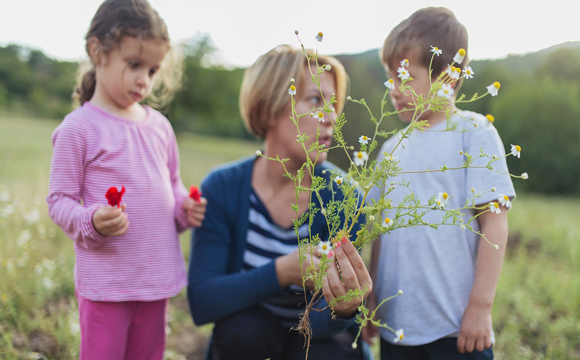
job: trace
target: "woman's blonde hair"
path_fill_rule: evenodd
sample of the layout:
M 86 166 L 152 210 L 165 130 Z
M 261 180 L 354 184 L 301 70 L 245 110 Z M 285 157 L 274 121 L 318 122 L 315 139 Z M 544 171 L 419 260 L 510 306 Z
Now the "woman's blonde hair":
M 279 117 L 282 113 L 290 108 L 291 100 L 287 90 L 291 85 L 291 78 L 295 79 L 294 87 L 300 89 L 303 81 L 310 81 L 310 74 L 307 68 L 308 60 L 302 49 L 298 49 L 287 45 L 280 45 L 260 56 L 253 65 L 245 71 L 241 87 L 239 105 L 244 124 L 250 133 L 259 138 L 264 138 L 270 126 L 271 121 Z M 334 107 L 338 115 L 341 113 L 344 106 L 348 82 L 348 77 L 342 65 L 335 57 L 317 54 L 317 63 L 321 66 L 328 64 L 332 67 L 329 72 L 334 76 L 336 91 L 336 103 Z M 306 50 L 309 56 L 315 53 L 310 50 Z M 315 59 L 311 59 L 311 65 L 316 65 Z

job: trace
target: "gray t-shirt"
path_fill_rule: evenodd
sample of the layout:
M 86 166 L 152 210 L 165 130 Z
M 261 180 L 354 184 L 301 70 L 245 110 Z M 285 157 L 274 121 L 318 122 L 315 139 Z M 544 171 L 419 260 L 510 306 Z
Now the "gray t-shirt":
M 392 328 L 404 330 L 405 336 L 400 345 L 421 345 L 446 337 L 458 336 L 463 314 L 468 303 L 475 273 L 479 235 L 458 226 L 443 225 L 436 229 L 426 226 L 398 229 L 382 236 L 377 278 L 374 287 L 379 301 L 395 294 L 400 288 L 404 294 L 387 302 L 378 310 L 378 316 Z M 466 157 L 459 152 L 479 155 L 481 150 L 490 155 L 505 156 L 505 151 L 496 129 L 481 115 L 464 111 L 460 114 L 478 123 L 478 127 L 469 124 L 458 115 L 453 115 L 449 122 L 459 123 L 457 130 L 445 131 L 447 122 L 435 125 L 423 132 L 416 131 L 400 145 L 393 154 L 403 171 L 417 171 L 439 169 L 444 165 L 450 168 L 463 166 Z M 389 180 L 395 183 L 409 183 L 410 188 L 423 204 L 427 204 L 430 197 L 446 191 L 451 197 L 444 209 L 464 208 L 467 200 L 473 198 L 472 187 L 478 193 L 488 191 L 476 200 L 476 204 L 486 204 L 504 195 L 514 198 L 515 192 L 507 170 L 506 161 L 502 159 L 493 163 L 493 168 L 503 174 L 484 169 L 464 169 L 430 173 L 402 174 Z M 404 197 L 410 194 L 410 189 L 396 184 L 395 189 L 386 196 L 395 207 Z M 386 141 L 382 147 L 378 160 L 389 154 L 400 138 L 395 136 Z M 432 210 L 422 218 L 429 223 L 441 222 L 444 210 Z M 381 335 L 386 341 L 393 342 L 394 335 L 387 329 L 381 328 Z M 375 187 L 371 192 L 371 198 L 378 199 L 381 195 L 381 188 Z M 464 211 L 463 216 L 465 223 L 472 217 L 473 211 Z M 477 160 L 473 165 L 485 165 L 490 161 L 486 158 Z M 480 230 L 476 220 L 472 224 L 473 230 Z M 393 211 L 384 215 L 395 218 Z M 493 187 L 497 188 L 495 192 L 489 191 Z

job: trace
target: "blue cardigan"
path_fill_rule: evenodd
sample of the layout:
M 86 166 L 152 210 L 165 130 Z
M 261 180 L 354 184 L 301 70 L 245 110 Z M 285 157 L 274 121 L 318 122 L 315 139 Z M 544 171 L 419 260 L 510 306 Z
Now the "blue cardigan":
M 269 298 L 283 294 L 277 278 L 274 261 L 255 269 L 245 272 L 241 271 L 248 229 L 249 199 L 252 173 L 255 157 L 242 159 L 212 171 L 203 182 L 201 188 L 203 195 L 208 201 L 203 226 L 193 231 L 189 272 L 188 299 L 192 316 L 197 325 L 218 321 L 239 311 L 252 307 Z M 320 312 L 312 311 L 310 316 L 313 338 L 324 338 L 333 336 L 343 331 L 354 323 L 354 319 L 331 318 L 330 308 Z M 315 175 L 323 177 L 334 186 L 334 200 L 342 200 L 343 194 L 330 179 L 330 171 L 323 173 L 324 169 L 338 169 L 328 162 L 315 167 Z M 318 212 L 315 217 L 312 227 L 312 233 L 318 232 L 322 240 L 329 239 L 328 229 L 324 217 Z M 324 201 L 331 200 L 333 191 L 326 188 L 320 194 Z M 351 235 L 355 235 L 364 219 L 360 219 L 354 228 Z M 321 309 L 328 305 L 323 298 L 315 307 Z

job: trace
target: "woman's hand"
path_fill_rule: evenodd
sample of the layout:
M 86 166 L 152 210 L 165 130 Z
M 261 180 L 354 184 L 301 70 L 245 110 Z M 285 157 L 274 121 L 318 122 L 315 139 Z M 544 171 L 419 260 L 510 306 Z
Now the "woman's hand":
M 372 290 L 372 279 L 360 255 L 356 249 L 349 240 L 344 237 L 339 246 L 334 250 L 335 266 L 330 265 L 328 269 L 326 278 L 322 288 L 326 301 L 330 304 L 332 300 L 346 294 L 349 289 L 359 289 L 364 290 L 364 296 L 347 301 L 341 300 L 334 305 L 333 309 L 337 316 L 344 318 L 350 318 L 356 313 L 363 300 L 367 297 Z M 340 267 L 341 273 L 340 277 L 337 266 Z
M 204 219 L 205 219 L 205 216 L 207 201 L 208 200 L 202 197 L 201 196 L 200 201 L 195 201 L 191 198 L 186 198 L 183 203 L 183 208 L 187 215 L 187 220 L 189 225 L 195 227 L 201 227 Z
M 122 203 L 120 208 L 109 206 L 103 206 L 93 213 L 92 222 L 96 231 L 103 236 L 119 236 L 125 234 L 129 227 L 129 223 L 126 215 L 124 211 L 126 208 L 126 204 Z
M 299 249 L 296 249 L 295 251 L 287 255 L 280 256 L 275 260 L 276 272 L 281 288 L 284 289 L 293 284 L 295 285 L 302 286 L 302 276 L 303 274 L 300 268 L 299 253 Z M 303 264 L 303 271 L 305 275 L 308 268 L 311 264 L 317 267 L 320 262 L 316 248 L 311 256 L 310 252 L 307 252 Z M 313 284 L 311 280 L 309 280 L 305 283 L 307 291 L 313 288 Z

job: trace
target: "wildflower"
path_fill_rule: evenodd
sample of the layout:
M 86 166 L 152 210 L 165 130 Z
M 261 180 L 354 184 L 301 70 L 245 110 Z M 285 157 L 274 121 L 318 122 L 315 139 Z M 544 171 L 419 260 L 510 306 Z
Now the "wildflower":
M 521 178 L 524 180 L 527 180 L 528 178 L 528 174 L 529 173 L 525 172 L 521 174 Z
M 491 190 L 493 192 L 497 191 L 496 190 L 496 187 L 492 187 Z
M 442 192 L 437 194 L 436 203 L 437 203 L 436 207 L 439 209 L 441 209 L 445 207 L 446 206 L 449 199 L 449 195 L 445 192 Z
M 398 296 L 399 294 L 399 296 L 403 294 L 403 290 L 401 289 L 399 289 L 397 293 Z
M 189 197 L 193 199 L 194 201 L 199 202 L 201 201 L 201 197 L 202 193 L 197 186 L 193 185 L 190 188 L 190 192 Z
M 374 221 L 375 220 L 375 216 L 373 215 L 369 215 L 369 219 L 370 221 Z
M 323 70 L 328 71 L 330 71 L 332 69 L 331 65 L 327 64 L 323 66 Z
M 392 79 L 390 79 L 386 81 L 385 80 L 384 85 L 390 90 L 394 90 L 395 87 L 394 82 Z
M 324 114 L 323 112 L 319 112 L 315 114 L 314 115 L 313 117 L 317 118 L 319 122 L 323 122 L 325 121 Z
M 395 332 L 395 336 L 393 340 L 394 343 L 397 343 L 403 340 L 404 336 L 404 334 L 403 329 L 400 329 Z
M 462 62 L 466 54 L 466 53 L 465 49 L 461 48 L 460 48 L 455 55 L 453 59 L 453 61 L 459 64 Z
M 256 154 L 257 157 L 262 156 L 262 154 L 261 150 L 256 150 L 255 154 Z
M 335 181 L 337 185 L 341 185 L 343 182 L 343 181 L 342 177 L 339 176 L 335 178 Z
M 123 185 L 121 191 L 118 191 L 116 187 L 112 187 L 108 189 L 105 196 L 110 206 L 116 206 L 119 208 L 123 194 L 125 193 L 125 189 Z
M 488 93 L 492 94 L 490 95 L 493 96 L 497 96 L 501 85 L 500 84 L 499 82 L 494 82 L 494 83 L 490 85 L 487 87 Z
M 358 345 L 357 345 L 356 341 L 351 344 L 352 349 L 357 349 Z
M 365 163 L 368 159 L 368 154 L 364 151 L 355 151 L 354 154 L 354 162 L 356 166 L 364 166 Z
M 500 208 L 498 202 L 491 202 L 489 205 L 490 211 L 493 213 L 499 214 L 501 213 L 501 209 Z
M 318 42 L 322 42 L 323 40 L 323 34 L 324 33 L 320 32 L 315 36 L 315 38 Z
M 321 241 L 318 245 L 318 250 L 320 254 L 328 255 L 328 254 L 331 250 L 332 249 L 331 244 L 329 241 Z
M 386 216 L 382 224 L 383 227 L 388 228 L 393 224 L 393 220 L 391 218 L 387 217 Z
M 470 66 L 466 66 L 463 70 L 464 75 L 465 73 L 465 78 L 468 79 L 473 78 L 474 73 L 471 67 Z
M 401 61 L 400 64 L 403 67 L 408 67 L 409 65 L 409 60 L 407 59 L 405 59 Z
M 454 89 L 452 88 L 450 84 L 443 84 L 441 88 L 441 89 L 438 90 L 437 95 L 441 97 L 443 97 L 447 99 L 450 99 L 454 93 Z
M 347 101 L 351 101 L 352 99 L 352 97 L 351 96 L 347 96 L 346 100 L 347 98 Z
M 521 148 L 519 145 L 513 145 L 512 143 L 511 148 L 511 154 L 514 156 L 518 156 L 516 157 L 520 158 Z
M 403 67 L 401 67 L 396 71 L 400 74 L 397 76 L 403 80 L 407 80 L 410 76 L 408 70 Z
M 321 213 L 322 215 L 326 215 L 326 210 L 323 208 L 321 208 Z
M 504 195 L 503 195 L 499 197 L 498 200 L 499 203 L 507 208 L 510 208 L 511 206 L 511 202 L 508 196 Z
M 290 79 L 291 84 L 293 84 L 295 81 L 295 79 L 293 78 Z
M 446 69 L 446 72 L 451 79 L 453 80 L 457 80 L 460 78 L 461 70 L 460 68 L 457 68 L 453 66 L 451 66 Z
M 430 44 L 431 48 L 430 52 L 431 52 L 438 56 L 442 54 L 442 50 L 437 47 L 435 47 L 431 45 Z
M 494 116 L 490 114 L 488 114 L 485 116 L 488 121 L 488 124 L 493 124 L 495 119 L 494 120 Z
M 291 95 L 296 95 L 296 87 L 293 85 L 292 84 L 288 90 L 288 93 Z
M 359 138 L 359 143 L 364 144 L 368 144 L 369 138 L 367 136 L 363 135 L 362 134 Z

